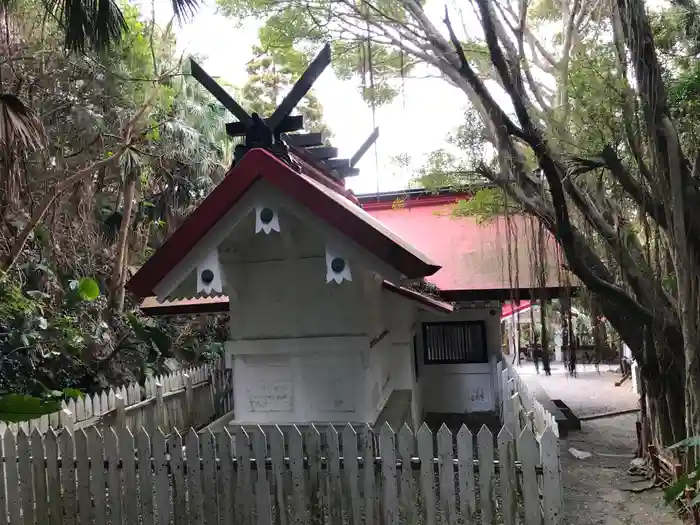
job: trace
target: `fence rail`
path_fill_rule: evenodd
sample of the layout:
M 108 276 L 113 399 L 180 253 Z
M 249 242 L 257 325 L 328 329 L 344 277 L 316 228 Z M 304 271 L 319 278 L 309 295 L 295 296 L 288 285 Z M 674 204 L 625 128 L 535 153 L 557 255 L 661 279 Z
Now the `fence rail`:
M 8 429 L 16 433 L 21 429 L 27 434 L 36 430 L 42 433 L 63 428 L 75 430 L 96 426 L 101 428 L 126 426 L 134 431 L 143 428 L 152 433 L 159 429 L 167 433 L 207 423 L 213 418 L 222 415 L 222 411 L 230 408 L 230 372 L 215 366 L 205 365 L 161 376 L 147 378 L 143 386 L 134 383 L 64 402 L 62 411 L 26 422 L 7 424 L 0 422 L 0 436 Z
M 93 426 L 86 429 L 26 433 L 6 431 L 3 441 L 3 460 L 0 464 L 0 522 L 10 525 L 89 525 L 154 525 L 185 524 L 224 525 L 243 524 L 280 525 L 313 523 L 339 525 L 414 523 L 430 525 L 480 522 L 486 524 L 560 525 L 562 502 L 557 435 L 549 428 L 538 439 L 527 426 L 515 439 L 506 426 L 495 437 L 485 426 L 474 436 L 465 426 L 455 435 L 444 425 L 435 435 L 425 425 L 414 435 L 406 425 L 397 434 L 386 424 L 376 435 L 370 427 L 317 428 L 313 424 L 302 432 L 295 426 L 285 433 L 278 427 L 248 431 L 241 427 L 216 433 L 190 431 L 184 436 L 175 431 L 169 437 L 159 430 L 151 435 L 142 427 L 135 434 L 128 428 L 99 430 Z

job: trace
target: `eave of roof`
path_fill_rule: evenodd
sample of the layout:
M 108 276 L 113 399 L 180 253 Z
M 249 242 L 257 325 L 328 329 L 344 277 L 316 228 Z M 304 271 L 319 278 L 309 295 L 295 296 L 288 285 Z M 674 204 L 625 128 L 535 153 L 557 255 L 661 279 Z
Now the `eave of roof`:
M 234 206 L 257 180 L 264 179 L 352 240 L 379 259 L 409 278 L 427 277 L 442 268 L 391 231 L 358 206 L 357 201 L 339 193 L 343 186 L 330 184 L 326 175 L 319 172 L 314 175 L 299 173 L 264 149 L 252 149 L 244 157 L 227 175 L 224 179 L 127 283 L 129 291 L 141 298 L 155 295 L 154 288 L 196 245 L 217 222 Z M 307 163 L 306 170 L 316 171 Z
M 156 316 L 229 313 L 229 298 L 224 295 L 184 299 L 161 302 L 154 297 L 146 297 L 139 308 L 147 315 Z M 384 281 L 383 288 L 388 291 L 420 304 L 424 307 L 443 313 L 451 313 L 454 309 L 450 303 L 438 300 L 413 290 Z

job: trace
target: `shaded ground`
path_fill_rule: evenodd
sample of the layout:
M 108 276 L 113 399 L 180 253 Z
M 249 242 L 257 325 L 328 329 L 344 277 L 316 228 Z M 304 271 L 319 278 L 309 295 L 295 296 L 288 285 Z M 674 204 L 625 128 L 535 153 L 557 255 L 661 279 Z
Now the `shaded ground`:
M 682 522 L 669 507 L 664 505 L 660 491 L 654 490 L 636 494 L 621 489 L 630 486 L 640 478 L 630 478 L 627 473 L 636 444 L 635 425 L 636 415 L 625 415 L 582 422 L 582 431 L 574 431 L 562 442 L 561 457 L 564 479 L 566 513 L 563 522 L 570 525 L 678 525 Z M 609 412 L 636 407 L 637 401 L 628 381 L 618 388 L 613 383 L 621 377 L 610 370 L 607 365 L 601 367 L 600 376 L 592 366 L 581 367 L 578 378 L 568 378 L 563 372 L 563 366 L 554 364 L 552 377 L 536 376 L 533 366 L 525 365 L 519 373 L 527 382 L 541 385 L 552 399 L 561 399 L 579 416 Z M 589 459 L 577 460 L 567 451 L 571 447 L 594 454 Z

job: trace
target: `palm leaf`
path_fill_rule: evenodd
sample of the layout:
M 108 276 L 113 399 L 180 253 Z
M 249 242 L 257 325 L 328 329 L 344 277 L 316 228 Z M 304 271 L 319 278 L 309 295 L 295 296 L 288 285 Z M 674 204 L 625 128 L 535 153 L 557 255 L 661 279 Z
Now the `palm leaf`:
M 180 22 L 181 21 L 192 16 L 196 11 L 199 4 L 199 0 L 171 0 L 172 4 L 173 12 Z
M 45 131 L 41 122 L 34 112 L 17 97 L 11 94 L 0 94 L 0 146 L 10 149 L 25 150 L 32 150 L 40 148 L 46 141 Z
M 68 50 L 84 52 L 88 48 L 98 51 L 107 50 L 111 44 L 119 41 L 128 28 L 123 14 L 114 0 L 43 0 L 45 7 L 56 19 L 65 31 L 65 45 Z

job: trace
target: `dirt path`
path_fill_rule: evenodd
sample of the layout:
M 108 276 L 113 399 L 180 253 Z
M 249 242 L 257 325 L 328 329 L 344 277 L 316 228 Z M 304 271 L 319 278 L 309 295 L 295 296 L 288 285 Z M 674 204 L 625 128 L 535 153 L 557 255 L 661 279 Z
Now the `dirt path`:
M 567 439 L 561 443 L 561 460 L 564 473 L 565 515 L 563 523 L 571 525 L 678 525 L 682 523 L 673 510 L 664 505 L 660 491 L 655 490 L 637 494 L 623 490 L 639 479 L 628 477 L 627 472 L 636 444 L 635 427 L 636 415 L 624 415 L 615 417 L 582 422 L 582 431 L 570 433 Z M 613 383 L 621 377 L 603 368 L 600 375 L 592 369 L 582 370 L 576 379 L 569 378 L 555 369 L 550 377 L 537 376 L 526 368 L 520 373 L 528 381 L 538 382 L 553 399 L 562 399 L 578 416 L 602 413 L 636 407 L 636 400 L 627 383 L 620 387 L 615 387 Z M 590 458 L 583 460 L 576 459 L 569 451 L 570 447 L 593 454 Z

